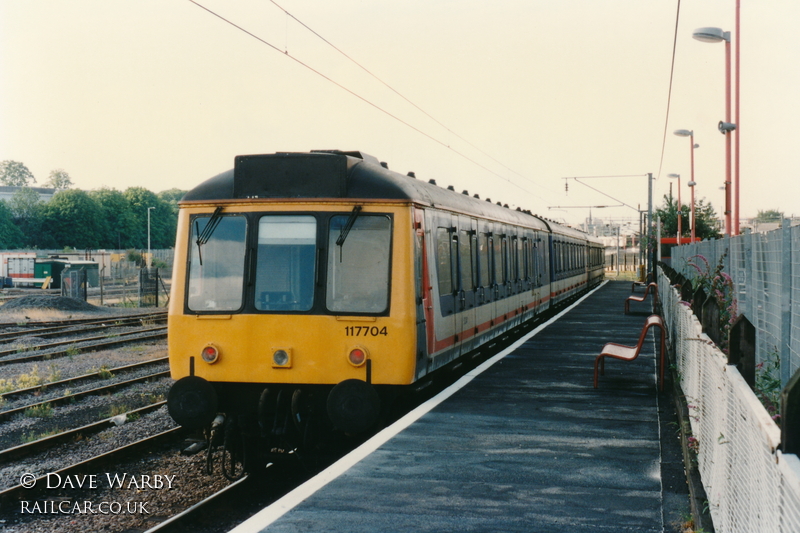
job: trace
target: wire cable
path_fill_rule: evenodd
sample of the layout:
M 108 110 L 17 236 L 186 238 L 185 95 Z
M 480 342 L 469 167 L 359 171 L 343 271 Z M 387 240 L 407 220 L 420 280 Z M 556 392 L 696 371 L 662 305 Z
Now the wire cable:
M 541 196 L 523 187 L 510 179 L 505 177 L 490 169 L 442 141 L 416 127 L 386 110 L 350 89 L 339 83 L 292 55 L 249 31 L 230 20 L 217 13 L 194 0 L 188 0 L 188 1 L 244 33 L 294 61 L 372 107 L 449 150 L 482 169 L 500 178 L 521 190 L 543 201 L 545 201 Z
M 613 200 L 619 202 L 624 206 L 628 207 L 638 212 L 640 210 L 624 202 L 608 194 L 603 192 L 596 188 L 582 182 L 577 178 L 571 178 L 575 181 Z
M 681 0 L 678 0 L 675 25 L 670 76 L 668 98 L 662 143 L 661 155 L 658 172 L 656 175 L 656 179 L 660 178 L 662 170 L 665 151 L 665 147 L 669 122 L 671 98 L 673 83 L 678 31 L 680 16 L 680 8 Z
M 533 180 L 509 167 L 465 138 L 454 131 L 408 98 L 402 94 L 388 83 L 379 77 L 316 31 L 300 20 L 280 5 L 274 0 L 269 1 L 287 15 L 342 55 L 365 72 L 419 111 L 450 133 L 502 167 L 531 183 L 537 185 Z

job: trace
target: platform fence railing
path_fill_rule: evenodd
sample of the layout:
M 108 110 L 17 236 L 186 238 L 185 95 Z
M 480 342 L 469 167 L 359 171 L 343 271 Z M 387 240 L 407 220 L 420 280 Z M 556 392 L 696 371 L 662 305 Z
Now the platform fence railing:
M 688 404 L 693 447 L 697 450 L 697 464 L 706 493 L 715 531 L 719 533 L 800 533 L 800 460 L 795 454 L 783 454 L 779 449 L 781 434 L 779 428 L 757 398 L 735 366 L 727 365 L 727 357 L 703 332 L 699 321 L 666 276 L 660 271 L 658 279 L 660 295 L 670 348 L 675 355 L 674 362 L 681 387 Z
M 699 275 L 689 262 L 704 265 L 697 255 L 708 261 L 711 271 L 723 260 L 723 271 L 732 277 L 738 315 L 743 313 L 756 329 L 756 363 L 770 365 L 773 361 L 778 362 L 781 382 L 784 387 L 791 377 L 800 367 L 800 226 L 791 227 L 787 219 L 781 228 L 765 233 L 754 233 L 688 244 L 672 248 L 672 268 L 690 279 Z

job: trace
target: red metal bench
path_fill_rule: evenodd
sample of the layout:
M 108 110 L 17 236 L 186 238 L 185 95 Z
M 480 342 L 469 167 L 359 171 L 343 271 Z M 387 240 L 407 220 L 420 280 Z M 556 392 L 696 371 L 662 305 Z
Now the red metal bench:
M 615 343 L 607 343 L 602 350 L 600 355 L 596 357 L 594 365 L 594 388 L 598 388 L 598 370 L 601 376 L 604 374 L 604 361 L 606 357 L 609 357 L 626 361 L 633 361 L 639 356 L 646 338 L 648 332 L 651 327 L 657 326 L 660 330 L 659 377 L 659 390 L 663 390 L 664 378 L 665 356 L 665 327 L 662 318 L 657 315 L 651 315 L 647 319 L 643 328 L 636 346 L 628 346 Z
M 657 304 L 658 300 L 658 285 L 653 282 L 648 284 L 644 293 L 642 296 L 630 296 L 626 298 L 624 306 L 624 310 L 625 314 L 629 314 L 630 302 L 633 301 L 638 302 L 642 302 L 646 300 L 647 296 L 652 292 L 655 304 Z

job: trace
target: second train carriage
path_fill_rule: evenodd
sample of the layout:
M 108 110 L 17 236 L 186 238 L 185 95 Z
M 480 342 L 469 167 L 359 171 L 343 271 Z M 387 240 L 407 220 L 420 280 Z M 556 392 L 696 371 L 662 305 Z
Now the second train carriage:
M 386 401 L 399 387 L 412 385 L 503 332 L 600 281 L 603 270 L 601 245 L 585 234 L 526 213 L 504 207 L 390 171 L 375 158 L 360 153 L 339 151 L 238 156 L 234 169 L 214 177 L 187 193 L 181 201 L 169 317 L 169 358 L 174 385 L 169 396 L 169 411 L 178 423 L 191 427 L 205 427 L 221 412 L 266 449 L 292 449 L 322 431 L 363 432 L 374 426 Z

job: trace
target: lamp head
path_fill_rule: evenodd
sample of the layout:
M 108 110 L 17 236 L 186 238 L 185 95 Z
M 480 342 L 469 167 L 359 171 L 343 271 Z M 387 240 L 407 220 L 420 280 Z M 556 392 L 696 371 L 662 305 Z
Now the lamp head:
M 692 180 L 693 181 L 689 181 L 688 186 L 690 187 L 694 187 L 696 184 L 696 182 Z
M 667 177 L 672 178 L 680 178 L 680 175 L 678 174 L 672 173 L 667 175 L 669 176 Z
M 684 137 L 692 136 L 693 134 L 693 130 L 680 129 L 673 131 L 674 135 Z
M 695 30 L 692 35 L 693 38 L 699 41 L 713 43 L 724 41 L 730 42 L 730 32 L 724 32 L 721 28 L 711 27 L 703 27 Z

